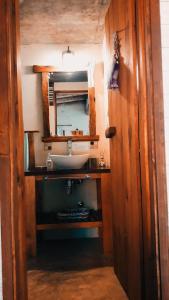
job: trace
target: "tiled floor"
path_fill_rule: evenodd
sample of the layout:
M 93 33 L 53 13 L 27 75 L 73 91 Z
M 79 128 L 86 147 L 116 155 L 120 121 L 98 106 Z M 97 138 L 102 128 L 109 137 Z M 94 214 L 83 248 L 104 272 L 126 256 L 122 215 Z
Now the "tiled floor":
M 127 298 L 118 281 L 114 274 L 111 261 L 105 259 L 101 253 L 100 245 L 98 240 L 88 239 L 84 240 L 71 240 L 55 242 L 50 242 L 40 245 L 37 259 L 29 261 L 28 281 L 29 295 L 29 300 L 126 300 Z

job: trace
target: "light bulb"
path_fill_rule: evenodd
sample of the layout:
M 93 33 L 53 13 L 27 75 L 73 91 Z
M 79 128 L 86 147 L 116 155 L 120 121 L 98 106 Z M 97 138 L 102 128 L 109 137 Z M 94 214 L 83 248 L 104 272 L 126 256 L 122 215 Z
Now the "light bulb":
M 62 52 L 62 63 L 65 70 L 72 70 L 74 66 L 75 61 L 74 60 L 74 52 L 70 50 L 69 45 L 67 50 Z

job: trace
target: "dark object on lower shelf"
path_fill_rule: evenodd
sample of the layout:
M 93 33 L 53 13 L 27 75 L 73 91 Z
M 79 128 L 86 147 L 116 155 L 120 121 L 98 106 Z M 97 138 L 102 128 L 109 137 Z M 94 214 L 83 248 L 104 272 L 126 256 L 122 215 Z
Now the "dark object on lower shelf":
M 58 218 L 57 213 L 58 212 L 52 213 L 48 213 L 38 214 L 37 217 L 37 223 L 40 224 L 54 224 L 65 223 L 86 222 L 90 222 L 101 221 L 102 219 L 102 217 L 101 210 L 92 210 L 92 208 L 89 212 L 88 217 L 79 219 L 81 218 L 74 219 L 76 218 L 64 219 Z
M 116 132 L 116 127 L 110 127 L 106 129 L 105 134 L 106 138 L 113 138 L 111 137 L 115 136 Z
M 82 221 L 86 220 L 89 216 L 90 210 L 86 208 L 82 207 L 77 207 L 79 208 L 71 208 L 65 209 L 61 211 L 57 212 L 57 219 L 63 221 L 70 221 L 68 220 L 77 221 Z

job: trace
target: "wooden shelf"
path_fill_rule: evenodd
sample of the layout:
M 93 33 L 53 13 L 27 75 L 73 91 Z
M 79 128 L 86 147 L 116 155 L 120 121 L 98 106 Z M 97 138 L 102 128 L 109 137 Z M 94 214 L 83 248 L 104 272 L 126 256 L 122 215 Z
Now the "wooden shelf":
M 35 130 L 28 130 L 24 131 L 24 133 L 39 133 L 41 131 Z
M 69 229 L 92 228 L 98 228 L 102 227 L 102 221 L 93 221 L 89 222 L 78 222 L 70 223 L 72 222 L 66 223 L 49 224 L 37 224 L 36 228 L 40 231 L 46 230 L 63 229 Z
M 46 73 L 54 72 L 58 72 L 58 67 L 56 66 L 46 66 L 34 65 L 33 68 L 33 72 L 36 73 L 41 73 L 46 72 L 44 73 L 48 72 Z
M 99 141 L 99 135 L 91 136 L 83 135 L 85 136 L 56 136 L 42 137 L 42 141 L 45 143 L 60 142 L 68 142 L 66 141 L 71 140 L 73 142 L 77 142 L 75 141 L 80 142 L 89 141 L 93 142 L 95 141 Z

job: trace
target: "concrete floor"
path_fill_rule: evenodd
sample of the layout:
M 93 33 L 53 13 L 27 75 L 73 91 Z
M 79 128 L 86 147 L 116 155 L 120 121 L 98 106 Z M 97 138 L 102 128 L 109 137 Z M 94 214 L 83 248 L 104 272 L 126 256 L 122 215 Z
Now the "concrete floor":
M 113 271 L 112 264 L 110 260 L 105 259 L 101 252 L 101 246 L 98 239 L 84 239 L 82 240 L 53 241 L 39 244 L 38 255 L 36 259 L 29 260 L 28 265 L 28 288 L 29 300 L 126 300 L 127 298 L 118 281 Z

